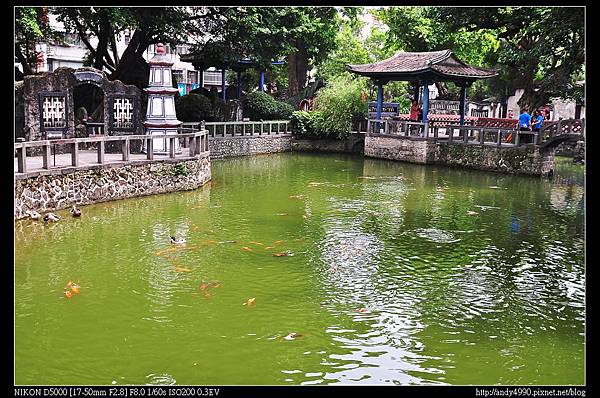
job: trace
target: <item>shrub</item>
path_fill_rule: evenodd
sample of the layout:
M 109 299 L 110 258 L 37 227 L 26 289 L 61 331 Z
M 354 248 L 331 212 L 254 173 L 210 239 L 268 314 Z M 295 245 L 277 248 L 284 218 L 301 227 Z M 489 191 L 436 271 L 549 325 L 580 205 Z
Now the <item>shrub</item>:
M 329 82 L 329 84 L 319 91 L 316 97 L 316 110 L 321 111 L 323 115 L 323 119 L 321 126 L 323 135 L 333 138 L 343 139 L 349 135 L 351 130 L 353 117 L 364 117 L 367 113 L 367 102 L 361 97 L 361 92 L 366 89 L 365 82 L 361 81 L 345 76 L 340 76 Z
M 213 108 L 210 100 L 206 96 L 195 94 L 190 94 L 180 97 L 175 100 L 176 111 L 178 119 L 184 122 L 194 122 L 203 120 L 208 121 L 213 121 L 214 117 Z
M 257 91 L 249 94 L 243 98 L 244 113 L 244 117 L 248 117 L 252 120 L 266 120 L 289 119 L 294 111 L 294 107 L 287 103 L 276 100 L 269 95 L 265 93 Z
M 299 138 L 315 139 L 322 138 L 329 138 L 327 133 L 322 130 L 323 119 L 323 113 L 318 111 L 296 111 L 292 113 L 290 120 L 291 131 Z

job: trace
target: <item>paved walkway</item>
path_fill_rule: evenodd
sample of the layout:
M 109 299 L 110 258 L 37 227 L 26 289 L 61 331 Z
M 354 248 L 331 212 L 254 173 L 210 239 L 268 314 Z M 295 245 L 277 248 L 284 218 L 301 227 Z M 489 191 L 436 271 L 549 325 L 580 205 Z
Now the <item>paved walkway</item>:
M 70 153 L 51 155 L 50 160 L 50 170 L 63 168 L 72 166 Z M 79 150 L 79 166 L 94 165 L 98 165 L 97 151 L 93 150 Z M 29 156 L 26 158 L 27 166 L 27 173 L 43 170 L 43 156 Z M 105 157 L 104 164 L 124 163 L 121 153 L 105 153 Z M 130 154 L 129 161 L 142 160 L 147 160 L 146 154 Z M 189 157 L 189 148 L 182 148 L 182 154 L 176 154 L 176 158 L 182 158 Z M 169 159 L 169 155 L 154 155 L 154 160 Z M 15 156 L 14 163 L 14 172 L 17 173 L 18 168 L 17 163 L 17 159 Z

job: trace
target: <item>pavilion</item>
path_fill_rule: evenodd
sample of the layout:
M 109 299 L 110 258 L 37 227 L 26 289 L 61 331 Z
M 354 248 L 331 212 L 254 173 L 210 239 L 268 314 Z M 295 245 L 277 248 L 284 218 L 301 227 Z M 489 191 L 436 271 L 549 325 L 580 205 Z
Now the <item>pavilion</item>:
M 225 88 L 226 74 L 226 70 L 230 69 L 237 72 L 237 77 L 238 85 L 237 94 L 238 100 L 241 96 L 241 87 L 240 80 L 242 72 L 251 68 L 260 70 L 259 90 L 264 93 L 264 76 L 265 70 L 259 66 L 259 64 L 250 59 L 246 58 L 240 59 L 237 53 L 224 44 L 212 42 L 204 46 L 201 51 L 187 54 L 180 56 L 181 61 L 192 63 L 195 69 L 202 72 L 211 67 L 215 67 L 221 69 L 222 77 L 221 90 L 222 88 L 222 99 L 226 102 L 226 92 Z M 283 65 L 284 61 L 273 61 L 270 65 Z M 203 81 L 200 81 L 200 87 L 203 87 Z M 204 73 L 200 73 L 201 79 Z
M 459 60 L 450 49 L 430 52 L 400 52 L 392 57 L 376 63 L 356 65 L 346 65 L 349 71 L 372 79 L 378 87 L 377 98 L 377 119 L 380 121 L 383 101 L 383 86 L 390 81 L 408 81 L 416 86 L 415 99 L 418 98 L 419 89 L 422 85 L 426 88 L 432 83 L 438 81 L 449 81 L 460 87 L 460 126 L 464 125 L 466 96 L 466 90 L 475 80 L 490 78 L 497 75 L 496 71 L 492 69 L 471 66 Z M 427 123 L 429 103 L 429 89 L 423 89 L 423 116 L 422 123 Z

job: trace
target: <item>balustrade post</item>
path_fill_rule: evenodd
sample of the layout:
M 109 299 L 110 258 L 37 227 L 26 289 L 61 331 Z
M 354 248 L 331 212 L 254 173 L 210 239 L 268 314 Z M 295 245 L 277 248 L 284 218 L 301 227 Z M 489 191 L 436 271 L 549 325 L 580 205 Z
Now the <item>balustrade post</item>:
M 122 160 L 124 161 L 128 161 L 129 159 L 129 139 L 127 136 L 122 142 Z
M 43 169 L 44 169 L 48 170 L 50 167 L 51 147 L 50 143 L 43 146 Z
M 261 135 L 261 137 L 264 129 L 264 121 L 261 121 L 260 124 L 260 130 L 259 135 Z
M 501 130 L 499 129 L 497 133 L 497 146 L 500 147 L 501 147 L 501 139 L 502 133 L 501 135 Z
M 169 156 L 170 158 L 174 158 L 175 156 L 175 137 L 170 137 L 169 140 Z
M 147 159 L 149 160 L 153 160 L 154 158 L 153 144 L 154 140 L 153 138 L 147 138 Z
M 450 133 L 449 131 L 449 135 L 448 139 L 450 143 L 451 142 L 453 141 L 454 130 L 454 127 L 450 126 L 449 125 Z
M 78 142 L 76 141 L 71 145 L 73 145 L 72 149 L 71 158 L 72 162 L 72 166 L 76 167 L 79 166 L 79 153 Z
M 520 137 L 520 130 L 515 130 L 515 146 L 518 146 L 519 145 Z
M 189 156 L 191 157 L 195 156 L 196 152 L 197 141 L 197 137 L 195 136 L 191 137 L 190 136 L 189 149 Z
M 463 135 L 463 142 L 466 143 L 468 142 L 468 130 L 465 128 L 464 128 L 459 131 L 462 131 Z
M 429 121 L 426 121 L 424 124 L 423 129 L 424 127 L 423 135 L 426 140 L 429 136 Z
M 371 124 L 371 123 L 370 119 L 367 119 L 367 134 L 370 134 Z
M 21 173 L 26 173 L 27 171 L 26 158 L 26 148 L 24 144 L 23 143 L 22 147 L 17 149 L 17 156 L 18 162 L 17 160 L 18 172 Z
M 97 160 L 99 164 L 104 164 L 105 154 L 105 144 L 104 140 L 98 142 L 97 151 Z
M 481 145 L 484 145 L 485 141 L 485 130 L 481 129 L 479 129 L 479 140 Z

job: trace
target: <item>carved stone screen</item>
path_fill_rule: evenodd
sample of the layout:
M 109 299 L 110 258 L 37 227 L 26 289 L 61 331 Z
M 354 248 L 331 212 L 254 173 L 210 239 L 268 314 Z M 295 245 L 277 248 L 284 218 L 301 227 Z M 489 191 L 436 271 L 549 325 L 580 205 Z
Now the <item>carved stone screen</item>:
M 40 118 L 40 130 L 46 133 L 46 138 L 62 138 L 62 134 L 68 129 L 67 110 L 67 97 L 65 92 L 43 92 L 39 94 Z
M 134 96 L 128 95 L 110 95 L 109 109 L 110 125 L 110 130 L 114 131 L 133 132 L 137 129 L 137 114 L 139 105 L 139 101 Z
M 62 128 L 66 127 L 65 108 L 65 97 L 51 96 L 47 96 L 43 98 L 43 103 L 42 107 L 43 111 L 42 115 L 43 121 L 43 126 L 46 128 Z
M 113 127 L 116 128 L 132 129 L 134 127 L 133 118 L 133 101 L 129 98 L 122 98 L 114 98 L 113 108 L 113 112 L 114 122 Z

